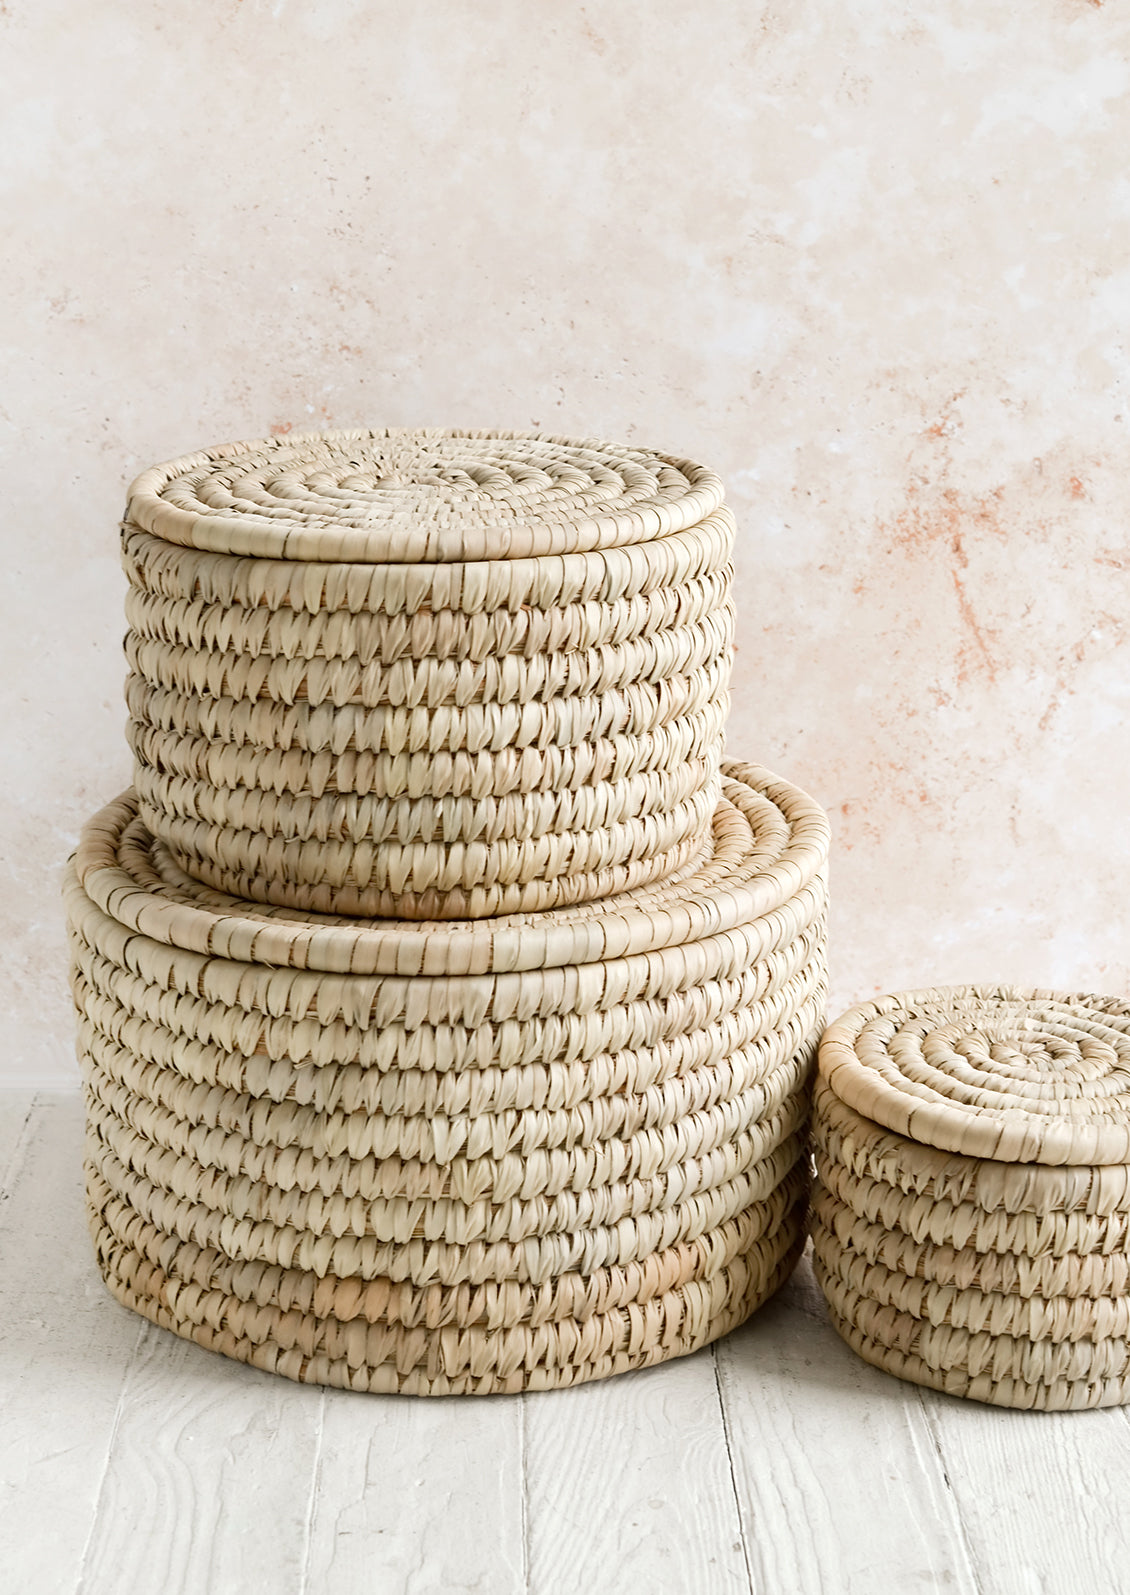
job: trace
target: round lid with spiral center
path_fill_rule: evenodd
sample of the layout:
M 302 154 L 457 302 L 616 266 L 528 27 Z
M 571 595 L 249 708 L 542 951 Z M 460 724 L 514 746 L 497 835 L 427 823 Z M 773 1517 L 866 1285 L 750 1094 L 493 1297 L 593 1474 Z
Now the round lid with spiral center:
M 225 445 L 154 467 L 137 478 L 129 490 L 125 521 L 176 544 L 228 554 L 290 560 L 371 563 L 420 563 L 557 556 L 624 546 L 695 527 L 722 505 L 723 489 L 718 477 L 698 464 L 636 447 L 532 433 L 427 429 L 383 429 L 297 434 Z
M 1010 1163 L 1092 1165 L 1130 1162 L 1130 999 L 1004 987 L 942 988 L 895 994 L 852 1009 L 827 1029 L 821 1045 L 820 1071 L 835 1095 L 864 1117 L 928 1147 Z

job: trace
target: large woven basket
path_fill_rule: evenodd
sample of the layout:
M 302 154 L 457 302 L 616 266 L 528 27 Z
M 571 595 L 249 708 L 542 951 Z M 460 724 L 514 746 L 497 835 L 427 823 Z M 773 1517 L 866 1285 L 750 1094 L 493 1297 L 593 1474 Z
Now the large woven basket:
M 814 1127 L 817 1161 L 813 1230 L 816 1269 L 837 1330 L 866 1361 L 916 1383 L 993 1404 L 1038 1410 L 1099 1407 L 1130 1401 L 1130 1003 L 1123 999 L 1010 988 L 969 987 L 904 993 L 858 1007 L 829 1027 L 821 1044 Z
M 703 847 L 718 796 L 732 644 L 730 564 L 733 528 L 718 479 L 701 467 L 641 451 L 519 433 L 335 432 L 216 448 L 146 472 L 131 487 L 123 530 L 123 561 L 130 581 L 127 696 L 140 816 L 193 878 L 243 898 L 306 910 L 419 919 L 477 917 L 550 908 L 617 894 L 683 868 Z
M 198 885 L 139 821 L 131 793 L 100 814 L 86 830 L 66 883 L 88 1119 L 88 1204 L 99 1263 L 115 1296 L 150 1319 L 202 1345 L 296 1379 L 366 1390 L 440 1394 L 548 1388 L 613 1374 L 692 1351 L 738 1324 L 787 1277 L 804 1239 L 809 1088 L 824 999 L 826 819 L 809 798 L 757 768 L 730 766 L 703 856 L 667 881 L 598 904 L 477 924 L 354 923 L 238 901 Z

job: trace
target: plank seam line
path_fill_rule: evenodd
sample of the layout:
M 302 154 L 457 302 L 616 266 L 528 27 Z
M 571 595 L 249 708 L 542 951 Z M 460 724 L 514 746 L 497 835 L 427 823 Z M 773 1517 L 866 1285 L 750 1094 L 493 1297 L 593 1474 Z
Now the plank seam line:
M 523 1392 L 519 1397 L 520 1490 L 520 1513 L 522 1552 L 522 1587 L 525 1595 L 530 1595 L 529 1491 L 528 1486 L 528 1464 L 526 1396 Z
M 968 1534 L 950 1477 L 943 1446 L 921 1387 L 915 1386 L 915 1392 L 918 1406 L 939 1465 L 945 1491 L 951 1503 L 958 1529 L 958 1539 L 966 1559 L 976 1595 L 986 1595 L 973 1545 Z
M 308 1595 L 313 1524 L 320 1485 L 320 1474 L 322 1464 L 326 1401 L 326 1392 L 323 1386 L 319 1392 L 318 1414 L 312 1463 L 310 1490 L 304 1524 L 302 1558 L 299 1595 Z
M 32 1137 L 32 1121 L 40 1107 L 46 1105 L 40 1093 L 33 1093 L 27 1107 L 22 1123 L 11 1152 L 0 1178 L 0 1203 L 7 1201 L 10 1197 L 23 1166 Z
M 76 1595 L 83 1595 L 87 1579 L 87 1563 L 101 1515 L 106 1487 L 132 1374 L 151 1327 L 147 1320 L 141 1320 L 136 1339 L 125 1365 L 100 1474 L 89 1528 L 80 1559 Z
M 718 1347 L 716 1342 L 709 1348 L 713 1365 L 715 1388 L 719 1406 L 727 1463 L 739 1533 L 739 1537 L 750 1595 L 755 1595 L 755 1589 L 747 1537 L 735 1470 L 728 1412 L 724 1393 L 718 1354 Z

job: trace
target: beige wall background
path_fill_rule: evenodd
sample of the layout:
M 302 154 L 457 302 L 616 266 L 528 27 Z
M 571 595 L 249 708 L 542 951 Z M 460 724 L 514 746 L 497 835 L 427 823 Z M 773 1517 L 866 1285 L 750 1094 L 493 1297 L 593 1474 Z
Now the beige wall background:
M 9 254 L 2 310 L 4 822 L 4 1077 L 50 1083 L 74 1080 L 58 886 L 82 820 L 127 784 L 116 529 L 128 480 L 143 466 L 214 442 L 328 425 L 499 425 L 639 441 L 704 461 L 722 474 L 738 519 L 739 643 L 730 747 L 809 788 L 835 825 L 832 1006 L 898 987 L 983 979 L 1106 991 L 1130 989 L 1127 834 L 1130 782 L 1130 495 L 1125 464 L 1130 433 L 1130 14 L 1115 0 L 787 0 L 593 0 L 205 0 L 192 7 L 142 0 L 6 0 L 0 9 L 0 166 Z

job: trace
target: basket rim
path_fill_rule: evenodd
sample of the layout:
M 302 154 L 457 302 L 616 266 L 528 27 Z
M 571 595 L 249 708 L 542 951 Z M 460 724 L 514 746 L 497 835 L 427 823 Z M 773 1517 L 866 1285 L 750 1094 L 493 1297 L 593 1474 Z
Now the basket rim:
M 365 925 L 318 915 L 283 920 L 259 904 L 234 900 L 230 912 L 160 898 L 156 891 L 140 886 L 118 861 L 118 840 L 136 815 L 136 798 L 131 789 L 100 811 L 86 826 L 71 864 L 82 891 L 104 914 L 129 930 L 174 948 L 242 962 L 327 973 L 455 977 L 518 972 L 597 963 L 713 938 L 764 917 L 785 906 L 816 878 L 826 863 L 830 833 L 826 815 L 810 796 L 758 766 L 725 761 L 721 809 L 727 804 L 740 811 L 759 799 L 774 805 L 784 822 L 787 840 L 774 862 L 743 879 L 695 888 L 695 870 L 677 875 L 671 901 L 635 906 L 633 892 L 559 910 L 470 921 L 374 921 Z
M 609 547 L 544 554 L 389 560 L 331 556 L 327 551 L 306 558 L 248 553 L 176 542 L 129 519 L 129 507 L 121 524 L 122 559 L 133 590 L 163 599 L 201 596 L 201 583 L 222 586 L 222 596 L 205 593 L 204 601 L 293 609 L 309 614 L 329 609 L 353 614 L 414 612 L 420 602 L 472 616 L 486 609 L 539 608 L 548 611 L 595 603 L 608 606 L 650 595 L 658 582 L 666 589 L 729 572 L 735 522 L 724 504 L 697 523 L 649 540 Z M 159 561 L 160 572 L 151 582 L 147 576 Z M 534 596 L 549 586 L 550 596 Z

